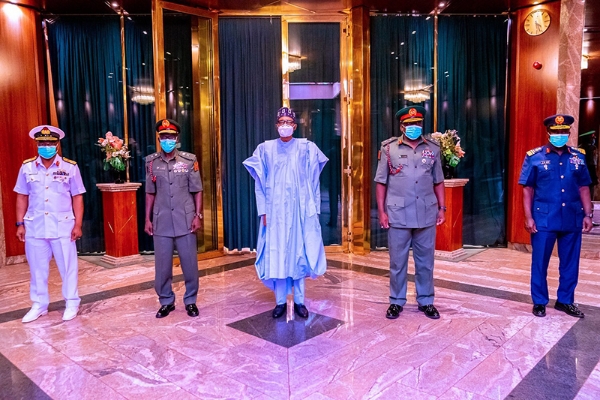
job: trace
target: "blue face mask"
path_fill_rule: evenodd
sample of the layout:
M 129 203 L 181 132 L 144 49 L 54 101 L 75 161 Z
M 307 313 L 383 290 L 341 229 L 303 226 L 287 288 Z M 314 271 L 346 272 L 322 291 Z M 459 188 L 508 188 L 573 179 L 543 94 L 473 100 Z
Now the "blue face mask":
M 38 146 L 38 153 L 42 158 L 46 159 L 50 159 L 56 155 L 57 151 L 57 146 Z
M 162 149 L 165 153 L 169 153 L 173 151 L 175 148 L 177 141 L 174 139 L 160 139 L 160 144 Z
M 558 148 L 562 147 L 566 145 L 569 137 L 569 134 L 550 134 L 549 141 L 552 145 Z
M 405 134 L 410 140 L 414 140 L 420 137 L 422 133 L 422 127 L 420 126 L 414 125 L 410 125 L 405 127 Z

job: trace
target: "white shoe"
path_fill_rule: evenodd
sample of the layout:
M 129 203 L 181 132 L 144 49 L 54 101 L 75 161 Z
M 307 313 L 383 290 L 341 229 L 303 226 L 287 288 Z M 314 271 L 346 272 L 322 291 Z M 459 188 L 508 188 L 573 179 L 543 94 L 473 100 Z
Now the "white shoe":
M 63 315 L 63 321 L 68 321 L 73 319 L 77 316 L 79 309 L 78 305 L 73 307 L 67 307 Z
M 47 314 L 49 310 L 33 306 L 28 312 L 22 319 L 23 324 L 24 323 L 28 323 L 34 321 L 39 318 L 39 317 Z

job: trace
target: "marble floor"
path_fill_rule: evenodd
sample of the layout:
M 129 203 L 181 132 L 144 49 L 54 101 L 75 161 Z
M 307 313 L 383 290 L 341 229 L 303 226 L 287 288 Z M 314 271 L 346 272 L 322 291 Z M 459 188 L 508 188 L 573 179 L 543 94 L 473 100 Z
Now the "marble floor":
M 153 260 L 149 256 L 144 263 L 111 269 L 98 265 L 95 257 L 80 257 L 80 294 L 83 300 L 79 317 L 63 323 L 59 276 L 53 265 L 50 278 L 51 302 L 49 314 L 27 325 L 20 322 L 29 307 L 27 263 L 0 267 L 0 399 L 209 399 L 218 398 L 247 399 L 600 399 L 600 277 L 598 260 L 583 259 L 576 299 L 587 317 L 578 320 L 549 307 L 547 318 L 535 318 L 531 313 L 528 266 L 530 254 L 508 249 L 483 249 L 469 251 L 469 257 L 459 262 L 436 260 L 436 303 L 442 318 L 430 321 L 416 307 L 413 282 L 409 283 L 409 301 L 398 320 L 388 320 L 384 317 L 388 304 L 388 253 L 378 251 L 365 256 L 328 254 L 328 273 L 306 283 L 308 320 L 295 319 L 290 297 L 287 316 L 275 322 L 269 314 L 274 306 L 273 294 L 257 279 L 251 255 L 230 256 L 200 261 L 199 318 L 188 318 L 181 301 L 184 290 L 180 268 L 175 267 L 176 310 L 163 320 L 154 318 L 159 305 L 153 289 Z M 548 283 L 555 294 L 557 283 L 557 259 L 552 258 Z

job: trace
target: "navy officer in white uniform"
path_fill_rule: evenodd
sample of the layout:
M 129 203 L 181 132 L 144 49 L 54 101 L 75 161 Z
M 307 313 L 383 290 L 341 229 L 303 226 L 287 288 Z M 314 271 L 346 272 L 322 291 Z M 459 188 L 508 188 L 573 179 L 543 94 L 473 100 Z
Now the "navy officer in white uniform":
M 20 241 L 25 242 L 25 250 L 31 273 L 30 296 L 33 303 L 32 308 L 22 319 L 23 323 L 34 321 L 48 312 L 49 299 L 48 286 L 49 264 L 53 255 L 62 279 L 62 294 L 66 302 L 66 308 L 63 315 L 65 321 L 74 319 L 78 315 L 80 300 L 78 293 L 78 264 L 76 242 L 82 236 L 83 200 L 84 187 L 79 169 L 75 162 L 56 154 L 60 139 L 64 137 L 64 132 L 58 128 L 48 125 L 43 125 L 32 129 L 28 135 L 37 142 L 38 156 L 24 161 L 20 169 L 14 190 L 17 194 L 16 214 L 17 220 L 17 236 Z

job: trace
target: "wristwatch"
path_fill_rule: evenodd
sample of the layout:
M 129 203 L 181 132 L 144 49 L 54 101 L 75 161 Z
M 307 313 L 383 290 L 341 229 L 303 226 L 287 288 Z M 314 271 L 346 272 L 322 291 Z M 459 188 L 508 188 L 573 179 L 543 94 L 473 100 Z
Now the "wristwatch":
M 441 210 L 445 211 L 445 212 L 447 211 L 447 207 L 445 206 L 439 206 L 438 209 Z
M 17 227 L 25 225 L 24 224 L 24 222 L 22 221 L 18 221 L 20 222 L 16 222 L 16 225 Z
M 591 219 L 593 219 L 593 212 L 590 213 L 585 216 L 588 217 Z
M 194 216 L 196 216 L 200 219 L 203 219 L 203 215 L 200 213 L 195 213 Z

